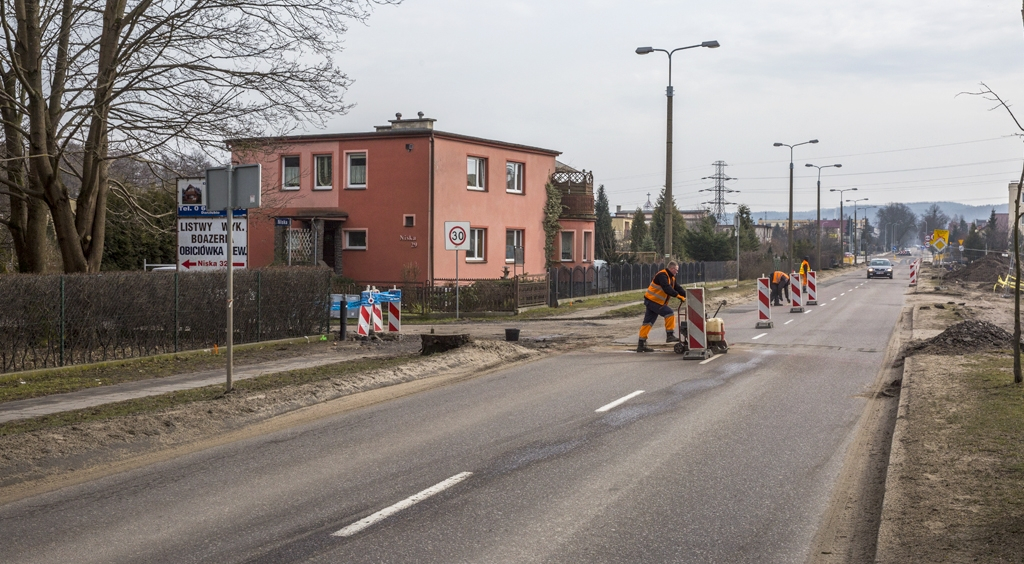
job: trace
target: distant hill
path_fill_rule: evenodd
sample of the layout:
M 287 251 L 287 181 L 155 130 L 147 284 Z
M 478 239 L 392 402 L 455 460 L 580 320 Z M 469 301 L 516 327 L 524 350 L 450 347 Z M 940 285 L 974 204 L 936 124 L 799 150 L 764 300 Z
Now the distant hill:
M 1007 213 L 1008 203 L 973 206 L 954 202 L 920 202 L 904 204 L 918 216 L 924 214 L 931 205 L 937 204 L 944 213 L 951 217 L 955 215 L 964 217 L 968 223 L 981 219 L 987 220 L 994 208 L 997 213 Z M 768 211 L 766 212 L 756 212 L 752 214 L 755 220 L 762 219 L 778 220 L 783 219 L 788 219 L 788 211 Z M 817 215 L 816 209 L 809 211 L 794 211 L 794 220 L 816 219 Z M 839 215 L 839 207 L 834 208 L 822 208 L 821 213 L 822 219 L 836 219 Z M 842 209 L 844 214 L 851 216 L 853 212 L 852 206 L 847 206 Z M 868 208 L 867 211 L 870 218 L 874 218 L 877 208 Z M 864 212 L 864 207 L 858 206 L 858 216 Z M 728 221 L 732 222 L 731 216 Z

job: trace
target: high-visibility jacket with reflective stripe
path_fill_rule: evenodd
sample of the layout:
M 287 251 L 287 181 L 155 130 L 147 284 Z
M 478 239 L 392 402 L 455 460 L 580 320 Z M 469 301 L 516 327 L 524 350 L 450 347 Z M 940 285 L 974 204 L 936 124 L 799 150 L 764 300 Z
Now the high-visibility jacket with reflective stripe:
M 773 273 L 772 282 L 774 284 L 780 283 L 783 278 L 788 279 L 788 276 L 784 272 L 780 271 L 776 271 Z
M 656 282 L 658 275 L 665 274 L 668 282 L 668 286 L 674 289 L 676 285 L 674 276 L 666 269 L 658 272 L 652 280 L 645 294 L 645 298 L 649 299 L 654 302 L 663 305 L 668 304 L 669 296 L 660 285 Z
M 810 267 L 809 262 L 805 260 L 806 261 L 802 261 L 800 268 L 800 274 L 805 276 L 806 277 L 806 273 L 810 271 Z

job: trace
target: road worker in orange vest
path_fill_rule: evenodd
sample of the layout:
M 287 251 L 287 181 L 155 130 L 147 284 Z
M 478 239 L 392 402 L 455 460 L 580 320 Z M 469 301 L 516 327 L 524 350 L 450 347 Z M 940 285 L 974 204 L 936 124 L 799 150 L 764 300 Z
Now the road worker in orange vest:
M 788 289 L 789 283 L 789 276 L 785 273 L 781 271 L 775 271 L 772 276 L 770 283 L 771 283 L 771 297 L 772 305 L 779 306 L 783 305 L 782 300 L 782 294 L 785 290 L 786 297 L 786 301 L 789 301 L 789 293 Z
M 811 270 L 809 262 L 809 257 L 805 256 L 802 261 L 800 267 L 799 272 L 801 280 L 801 284 L 804 295 L 806 294 L 807 284 L 807 280 L 808 272 Z
M 647 346 L 647 338 L 654 322 L 659 315 L 664 317 L 666 332 L 666 342 L 671 343 L 676 342 L 677 339 L 674 332 L 676 323 L 674 312 L 668 304 L 670 298 L 676 297 L 685 302 L 685 290 L 676 283 L 676 275 L 678 271 L 678 264 L 674 261 L 670 261 L 666 267 L 655 275 L 644 297 L 644 302 L 646 309 L 643 321 L 639 333 L 639 339 L 636 352 L 651 352 L 655 351 Z

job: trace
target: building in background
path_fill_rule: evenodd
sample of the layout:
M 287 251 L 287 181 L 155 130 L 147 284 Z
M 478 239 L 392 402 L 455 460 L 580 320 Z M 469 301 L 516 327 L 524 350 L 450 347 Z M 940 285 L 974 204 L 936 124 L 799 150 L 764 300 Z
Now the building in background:
M 302 135 L 229 141 L 233 162 L 262 164 L 262 208 L 249 211 L 249 265 L 254 268 L 275 264 L 319 264 L 358 281 L 431 281 L 456 278 L 456 255 L 459 278 L 499 278 L 513 270 L 515 246 L 523 249 L 523 265 L 515 269 L 520 273 L 541 274 L 545 269 L 543 222 L 547 182 L 560 182 L 555 159 L 559 151 L 440 131 L 421 113 L 416 119 L 402 119 L 401 114 L 373 132 Z M 594 220 L 592 174 L 585 173 L 588 183 L 572 177 L 563 193 L 563 230 L 554 247 L 565 264 L 576 265 L 592 260 Z M 470 251 L 445 251 L 443 224 L 447 221 L 470 221 Z

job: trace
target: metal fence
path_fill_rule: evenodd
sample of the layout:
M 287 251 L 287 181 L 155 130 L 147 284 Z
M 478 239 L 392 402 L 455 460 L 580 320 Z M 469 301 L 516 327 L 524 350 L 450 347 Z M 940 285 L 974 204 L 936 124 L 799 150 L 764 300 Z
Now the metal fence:
M 0 373 L 79 364 L 206 348 L 226 343 L 226 273 L 134 272 L 108 272 L 85 275 L 0 275 Z M 289 268 L 239 271 L 234 272 L 233 342 L 243 343 L 309 335 L 328 330 L 330 274 L 325 268 Z
M 612 264 L 600 267 L 589 266 L 587 267 L 577 266 L 573 268 L 559 267 L 550 269 L 548 275 L 551 293 L 559 299 L 568 299 L 615 292 L 646 289 L 656 273 L 664 268 L 664 262 L 650 264 Z M 681 285 L 687 284 L 711 282 L 735 278 L 735 262 L 701 262 L 680 263 L 676 281 Z

